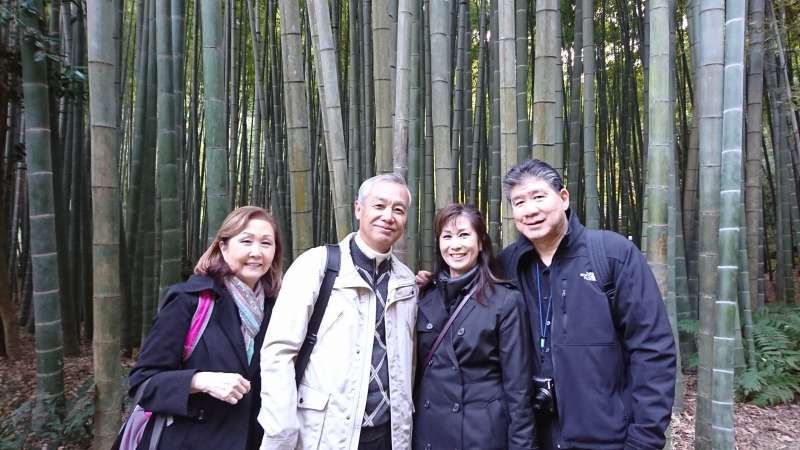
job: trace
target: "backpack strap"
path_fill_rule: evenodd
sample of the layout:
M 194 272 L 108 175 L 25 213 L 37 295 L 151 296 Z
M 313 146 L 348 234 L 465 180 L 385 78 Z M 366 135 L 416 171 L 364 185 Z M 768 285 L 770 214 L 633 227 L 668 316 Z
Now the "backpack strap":
M 616 289 L 614 278 L 608 263 L 608 256 L 606 250 L 604 237 L 609 231 L 600 230 L 586 229 L 587 235 L 587 241 L 591 266 L 600 285 L 608 301 L 608 307 L 619 341 L 622 342 L 619 320 L 615 307 Z
M 182 361 L 188 360 L 194 350 L 208 323 L 214 308 L 214 303 L 210 290 L 205 290 L 200 293 L 197 307 L 191 321 L 190 326 L 184 341 Z
M 587 245 L 592 268 L 603 291 L 611 304 L 615 298 L 616 290 L 613 277 L 610 270 L 604 240 L 605 232 L 601 230 L 586 229 L 587 235 Z
M 317 336 L 331 293 L 334 282 L 340 269 L 340 247 L 336 244 L 326 244 L 327 253 L 325 273 L 321 283 L 320 288 L 308 326 L 306 336 L 295 360 L 295 372 L 296 384 L 299 386 L 304 374 L 310 358 L 310 355 L 316 343 Z

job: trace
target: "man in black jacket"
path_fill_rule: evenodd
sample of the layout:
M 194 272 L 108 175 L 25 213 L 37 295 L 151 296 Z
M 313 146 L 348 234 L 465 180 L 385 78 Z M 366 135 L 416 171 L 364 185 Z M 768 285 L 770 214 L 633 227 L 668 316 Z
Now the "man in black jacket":
M 539 392 L 537 420 L 539 444 L 542 449 L 661 449 L 665 442 L 665 432 L 670 420 L 674 391 L 676 363 L 675 346 L 667 314 L 656 282 L 642 253 L 630 242 L 615 233 L 604 233 L 603 245 L 609 269 L 609 280 L 600 279 L 601 270 L 593 268 L 589 248 L 589 233 L 569 209 L 569 195 L 558 173 L 543 161 L 529 160 L 511 169 L 502 182 L 511 206 L 519 237 L 498 256 L 506 277 L 517 282 L 525 297 L 537 354 L 536 363 L 536 387 L 552 390 L 552 403 L 548 403 L 546 392 Z M 605 289 L 604 280 L 614 289 Z

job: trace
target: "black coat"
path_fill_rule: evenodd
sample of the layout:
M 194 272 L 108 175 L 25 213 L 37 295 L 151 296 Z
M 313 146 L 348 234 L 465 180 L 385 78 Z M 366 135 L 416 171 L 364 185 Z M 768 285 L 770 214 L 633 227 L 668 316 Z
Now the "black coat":
M 557 404 L 557 417 L 547 416 L 537 417 L 539 437 L 544 437 L 543 429 L 555 429 L 557 443 L 541 441 L 542 448 L 621 449 L 661 449 L 665 442 L 665 430 L 669 422 L 673 401 L 676 367 L 675 346 L 665 306 L 655 279 L 644 256 L 634 244 L 616 233 L 607 232 L 603 242 L 616 294 L 612 300 L 607 297 L 594 273 L 587 244 L 587 232 L 574 214 L 570 213 L 568 231 L 559 245 L 550 265 L 550 280 L 554 293 L 552 307 L 551 351 Z M 518 239 L 501 252 L 499 259 L 506 277 L 516 280 L 529 302 L 530 324 L 534 335 L 539 336 L 539 318 L 535 301 L 537 297 L 534 268 L 539 259 L 535 247 L 521 234 Z
M 420 299 L 416 326 L 418 339 L 417 358 L 417 381 L 413 435 L 413 445 L 416 450 L 452 449 L 469 450 L 529 449 L 533 447 L 534 433 L 530 395 L 532 367 L 532 347 L 525 309 L 520 292 L 506 285 L 496 285 L 494 291 L 485 296 L 485 305 L 480 303 L 473 297 L 469 299 L 454 321 L 427 367 L 423 367 L 424 359 L 449 317 L 444 305 L 443 289 L 437 284 Z
M 264 319 L 254 344 L 255 351 L 248 366 L 238 310 L 236 305 L 225 287 L 204 276 L 192 276 L 187 282 L 175 285 L 170 289 L 145 341 L 137 363 L 129 377 L 131 397 L 135 394 L 137 387 L 147 379 L 152 378 L 144 392 L 140 404 L 145 410 L 172 415 L 173 423 L 163 429 L 158 449 L 258 449 L 263 432 L 256 419 L 260 406 L 260 349 L 275 299 L 265 299 Z M 201 393 L 189 394 L 192 375 L 201 371 L 238 373 L 250 381 L 251 389 L 235 406 Z M 211 288 L 215 302 L 212 315 L 192 354 L 186 362 L 181 361 L 183 344 L 201 292 Z M 138 449 L 147 449 L 153 421 L 151 419 Z

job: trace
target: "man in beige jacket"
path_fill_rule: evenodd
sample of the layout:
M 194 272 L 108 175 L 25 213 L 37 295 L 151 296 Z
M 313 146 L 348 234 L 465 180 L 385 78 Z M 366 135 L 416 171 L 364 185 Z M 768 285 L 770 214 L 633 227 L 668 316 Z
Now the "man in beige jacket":
M 359 228 L 340 242 L 341 266 L 317 335 L 317 341 L 300 385 L 296 388 L 294 361 L 303 342 L 325 270 L 326 252 L 324 247 L 314 248 L 299 256 L 286 273 L 261 350 L 261 410 L 257 418 L 264 430 L 261 450 L 292 450 L 296 449 L 403 450 L 411 447 L 414 333 L 417 305 L 417 290 L 412 271 L 393 255 L 392 247 L 405 231 L 410 194 L 404 180 L 396 174 L 384 174 L 366 180 L 361 186 L 354 206 Z

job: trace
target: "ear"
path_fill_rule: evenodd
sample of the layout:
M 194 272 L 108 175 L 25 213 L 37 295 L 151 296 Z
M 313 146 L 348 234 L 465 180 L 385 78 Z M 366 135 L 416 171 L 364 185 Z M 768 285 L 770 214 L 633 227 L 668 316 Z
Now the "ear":
M 359 201 L 357 199 L 354 203 L 354 214 L 357 220 L 358 220 L 359 217 L 361 213 L 361 211 L 363 207 Z
M 562 202 L 562 210 L 565 211 L 569 208 L 569 193 L 566 188 L 562 188 L 559 194 L 561 198 Z

